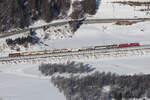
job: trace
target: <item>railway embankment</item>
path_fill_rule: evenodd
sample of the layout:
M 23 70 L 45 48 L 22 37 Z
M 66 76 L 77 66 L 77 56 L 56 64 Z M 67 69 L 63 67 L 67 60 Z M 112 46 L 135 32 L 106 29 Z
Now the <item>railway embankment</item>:
M 150 46 L 141 46 L 139 47 L 120 48 L 107 49 L 99 50 L 90 50 L 74 52 L 58 53 L 51 54 L 35 55 L 26 56 L 14 57 L 4 57 L 0 58 L 0 63 L 3 64 L 10 64 L 27 63 L 40 63 L 57 62 L 63 62 L 70 61 L 81 60 L 79 59 L 84 60 L 89 60 L 94 59 L 92 60 L 99 59 L 105 59 L 116 58 L 123 57 L 140 56 L 145 56 L 150 55 Z

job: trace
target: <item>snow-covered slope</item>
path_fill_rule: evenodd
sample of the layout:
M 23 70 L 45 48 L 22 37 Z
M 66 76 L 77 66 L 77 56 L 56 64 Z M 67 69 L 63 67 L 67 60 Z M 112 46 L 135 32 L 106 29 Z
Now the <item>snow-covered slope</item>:
M 0 73 L 0 78 L 1 82 L 0 89 L 0 98 L 3 100 L 44 100 L 42 99 L 47 100 L 51 98 L 51 99 L 60 100 L 65 100 L 65 98 L 62 93 L 60 93 L 58 89 L 53 86 L 53 84 L 51 84 L 49 80 L 43 80 L 31 78 L 19 76 L 7 74 Z
M 150 0 L 101 0 L 99 10 L 98 8 L 97 14 L 92 18 L 149 18 L 150 16 L 149 5 L 147 4 L 139 6 L 133 5 L 133 6 L 117 3 L 112 3 L 115 2 L 129 2 L 127 1 L 132 2 L 150 2 Z M 140 11 L 141 9 L 145 9 L 145 11 Z M 149 10 L 146 10 L 147 9 Z

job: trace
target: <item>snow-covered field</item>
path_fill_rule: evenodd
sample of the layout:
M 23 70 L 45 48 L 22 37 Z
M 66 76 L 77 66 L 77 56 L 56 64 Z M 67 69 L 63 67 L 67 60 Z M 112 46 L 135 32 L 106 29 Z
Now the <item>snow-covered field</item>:
M 147 6 L 132 6 L 120 4 L 114 3 L 111 2 L 124 1 L 122 2 L 127 1 L 142 2 L 150 2 L 150 0 L 97 0 L 100 1 L 100 5 L 99 9 L 97 13 L 93 18 L 144 18 L 142 17 L 147 18 L 149 18 L 150 16 L 149 11 L 138 11 L 141 9 L 146 9 L 149 7 Z
M 0 98 L 10 98 L 5 100 L 36 100 L 41 100 L 45 99 L 46 100 L 52 98 L 50 99 L 59 100 L 65 100 L 65 98 L 63 95 L 63 93 L 60 93 L 56 87 L 50 82 L 49 78 L 42 76 L 38 70 L 38 64 L 34 64 L 36 65 L 2 65 L 0 68 Z M 113 59 L 109 59 L 92 61 L 84 61 L 84 64 L 89 64 L 93 67 L 96 68 L 96 72 L 97 71 L 104 72 L 102 71 L 109 72 L 114 72 L 121 75 L 124 74 L 124 75 L 143 74 L 150 74 L 150 66 L 149 68 L 150 62 L 149 63 L 150 56 L 144 56 L 142 57 L 121 58 Z
M 144 56 L 140 57 L 127 57 L 112 59 L 107 59 L 103 60 L 89 61 L 84 63 L 87 63 L 94 67 L 95 69 L 96 67 L 96 71 L 97 71 L 104 72 L 102 71 L 116 73 L 120 75 L 127 75 L 142 74 L 150 74 L 150 66 L 149 68 L 150 62 L 149 63 L 150 56 Z
M 51 35 L 52 40 L 47 39 L 42 41 L 49 46 L 37 45 L 27 49 L 23 49 L 23 51 L 32 51 L 49 49 L 68 48 L 78 48 L 82 47 L 98 45 L 115 44 L 135 42 L 139 42 L 142 44 L 146 43 L 150 43 L 150 27 L 149 29 L 150 22 L 141 22 L 139 23 L 127 26 L 122 26 L 114 25 L 114 23 L 104 24 L 82 25 L 78 31 L 74 34 L 69 34 L 69 30 L 65 30 L 65 26 L 61 27 L 64 31 L 68 33 L 72 38 L 68 38 L 69 36 L 64 37 L 66 38 L 61 39 L 58 37 L 65 36 L 60 33 L 57 34 L 61 36 Z M 0 65 L 0 99 L 13 100 L 46 100 L 50 99 L 57 100 L 66 100 L 62 93 L 60 93 L 57 88 L 52 85 L 49 79 L 44 79 L 38 70 L 38 64 L 33 64 L 23 65 L 17 64 L 19 65 Z M 143 56 L 143 57 L 117 58 L 101 60 L 100 59 L 96 60 L 80 60 L 80 62 L 84 62 L 85 64 L 89 64 L 96 68 L 96 70 L 101 71 L 110 72 L 114 72 L 121 75 L 123 74 L 127 75 L 140 74 L 150 74 L 150 66 L 149 68 L 150 62 L 150 56 Z M 139 17 L 137 18 L 144 17 L 149 18 L 150 15 L 145 12 L 136 11 L 138 10 L 145 7 L 131 7 L 126 5 L 116 4 L 110 3 L 114 1 L 120 1 L 118 0 L 102 0 L 100 3 L 100 7 L 95 16 L 88 18 L 132 18 Z M 5 50 L 0 55 L 2 56 L 6 55 L 10 52 L 9 48 L 2 44 L 0 45 L 0 50 Z M 42 37 L 44 34 L 43 30 L 38 30 L 38 36 Z M 133 1 L 144 1 L 142 0 L 130 0 Z M 5 40 L 0 40 L 3 44 Z M 44 25 L 44 22 L 40 23 Z M 122 1 L 128 1 L 126 0 L 121 0 Z M 150 0 L 143 0 L 146 1 L 150 1 Z
M 60 92 L 52 85 L 54 84 L 51 84 L 49 80 L 43 80 L 37 79 L 26 77 L 19 76 L 8 74 L 6 74 L 0 73 L 0 83 L 1 81 L 0 88 L 0 98 L 3 98 L 0 100 L 45 100 L 50 99 L 61 100 L 65 100 L 65 98 L 62 93 L 58 93 Z

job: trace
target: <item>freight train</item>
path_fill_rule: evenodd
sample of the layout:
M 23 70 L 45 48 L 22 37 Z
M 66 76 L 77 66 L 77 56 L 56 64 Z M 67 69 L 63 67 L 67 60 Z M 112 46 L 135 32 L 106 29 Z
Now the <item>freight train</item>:
M 71 49 L 73 50 L 66 49 L 62 49 L 52 50 L 38 51 L 30 52 L 16 53 L 12 53 L 7 56 L 11 57 L 16 57 L 23 56 L 36 55 L 49 54 L 60 53 L 75 52 L 82 51 L 95 50 L 106 49 L 119 48 L 134 47 L 140 46 L 140 44 L 138 43 L 129 43 L 131 44 L 126 44 L 112 45 L 98 46 L 88 47 L 77 49 Z

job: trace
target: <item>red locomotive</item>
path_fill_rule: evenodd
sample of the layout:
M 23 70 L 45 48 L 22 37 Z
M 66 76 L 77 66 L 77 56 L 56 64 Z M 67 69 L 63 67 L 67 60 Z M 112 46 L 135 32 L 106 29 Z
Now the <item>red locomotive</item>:
M 138 43 L 131 43 L 130 46 L 140 46 L 140 44 Z
M 121 44 L 117 47 L 119 48 L 128 47 L 140 46 L 140 44 L 138 43 L 133 43 L 129 44 Z

